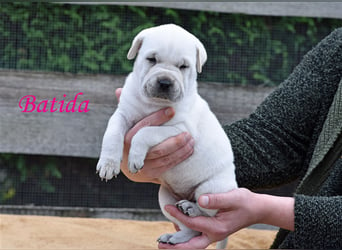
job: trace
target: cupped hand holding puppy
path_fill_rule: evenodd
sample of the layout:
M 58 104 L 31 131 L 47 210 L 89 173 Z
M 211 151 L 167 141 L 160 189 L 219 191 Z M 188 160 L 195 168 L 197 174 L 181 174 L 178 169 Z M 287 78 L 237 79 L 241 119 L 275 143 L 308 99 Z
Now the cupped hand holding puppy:
M 185 132 L 170 138 L 158 145 L 151 148 L 146 157 L 144 162 L 144 166 L 138 173 L 134 174 L 130 173 L 127 166 L 128 160 L 128 155 L 131 141 L 133 137 L 141 128 L 154 125 L 157 126 L 169 121 L 174 115 L 174 110 L 171 108 L 164 108 L 146 117 L 137 123 L 134 127 L 129 130 L 125 136 L 125 140 L 123 156 L 121 167 L 122 172 L 131 180 L 137 182 L 150 182 L 159 184 L 158 177 L 167 170 L 175 166 L 189 157 L 193 153 L 194 141 L 190 134 Z M 116 89 L 116 96 L 118 100 L 120 100 L 121 88 Z
M 180 212 L 174 205 L 168 205 L 165 207 L 166 211 L 176 218 L 186 226 L 202 233 L 201 235 L 193 238 L 189 241 L 185 243 L 175 245 L 163 244 L 159 243 L 158 247 L 162 249 L 203 249 L 213 242 L 222 240 L 236 231 L 254 224 L 260 223 L 272 225 L 284 228 L 290 230 L 294 230 L 294 198 L 286 197 L 280 197 L 254 193 L 244 188 L 240 188 L 224 193 L 202 195 L 199 199 L 199 206 L 210 209 L 219 209 L 219 212 L 213 217 L 206 217 L 202 216 L 196 217 L 189 217 Z

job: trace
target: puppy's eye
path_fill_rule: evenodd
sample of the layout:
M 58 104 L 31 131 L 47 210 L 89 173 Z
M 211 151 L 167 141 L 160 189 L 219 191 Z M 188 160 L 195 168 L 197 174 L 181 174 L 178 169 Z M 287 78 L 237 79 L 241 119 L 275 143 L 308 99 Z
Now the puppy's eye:
M 184 64 L 179 67 L 180 70 L 184 70 L 188 68 L 188 65 Z
M 152 64 L 156 64 L 156 62 L 157 62 L 155 57 L 149 57 L 145 59 L 147 59 L 147 61 L 148 61 Z

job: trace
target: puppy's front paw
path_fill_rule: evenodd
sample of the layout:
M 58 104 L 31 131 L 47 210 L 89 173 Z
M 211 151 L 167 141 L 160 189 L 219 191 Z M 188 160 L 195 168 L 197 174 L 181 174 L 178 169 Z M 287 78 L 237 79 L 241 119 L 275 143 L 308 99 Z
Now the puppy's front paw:
M 141 155 L 142 154 L 135 153 L 131 151 L 128 158 L 128 167 L 130 172 L 132 173 L 136 173 L 143 168 L 144 164 L 144 162 L 145 154 Z
M 109 180 L 113 178 L 114 175 L 116 177 L 120 172 L 120 162 L 115 161 L 114 159 L 108 158 L 100 158 L 96 168 L 97 172 L 98 172 L 101 179 Z
M 147 133 L 143 133 L 144 131 L 146 132 L 146 130 L 142 129 L 132 138 L 131 145 L 128 158 L 128 167 L 130 172 L 134 174 L 135 173 L 136 173 L 143 168 L 145 158 L 150 146 L 147 142 L 150 138 L 147 136 L 152 136 Z

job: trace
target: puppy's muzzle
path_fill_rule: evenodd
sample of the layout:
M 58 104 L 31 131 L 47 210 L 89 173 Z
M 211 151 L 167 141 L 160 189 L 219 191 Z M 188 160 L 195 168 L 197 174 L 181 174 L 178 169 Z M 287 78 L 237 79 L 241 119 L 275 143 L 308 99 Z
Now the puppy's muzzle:
M 152 89 L 150 93 L 151 95 L 151 97 L 168 100 L 173 101 L 174 101 L 175 97 L 175 80 L 168 77 L 157 77 L 157 78 Z
M 176 102 L 177 101 L 181 98 L 182 94 L 181 93 L 181 87 L 179 81 L 173 77 L 169 76 L 161 75 L 157 76 L 154 76 L 149 79 L 145 85 L 144 88 L 145 93 L 147 97 L 157 99 L 164 101 Z
M 169 92 L 169 90 L 173 87 L 174 83 L 174 81 L 168 78 L 161 78 L 157 80 L 157 83 L 159 87 L 159 91 L 161 92 L 165 92 L 165 93 Z

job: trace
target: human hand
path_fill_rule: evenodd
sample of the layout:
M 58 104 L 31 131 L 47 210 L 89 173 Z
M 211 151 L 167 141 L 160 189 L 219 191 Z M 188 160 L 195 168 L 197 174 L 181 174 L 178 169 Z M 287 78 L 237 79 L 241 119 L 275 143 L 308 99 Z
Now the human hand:
M 220 241 L 224 239 L 231 234 L 245 227 L 258 223 L 268 224 L 285 228 L 292 231 L 294 227 L 294 199 L 287 197 L 280 197 L 268 195 L 257 194 L 243 188 L 238 188 L 226 193 L 214 194 L 206 194 L 199 197 L 198 202 L 201 207 L 211 209 L 219 209 L 218 213 L 213 217 L 206 217 L 202 216 L 196 217 L 189 217 L 180 212 L 175 206 L 171 205 L 165 206 L 165 210 L 181 222 L 186 226 L 202 233 L 201 235 L 193 238 L 189 241 L 181 244 L 173 245 L 159 243 L 158 247 L 162 249 L 203 249 L 213 242 Z
M 171 108 L 164 108 L 146 117 L 140 121 L 132 128 L 127 132 L 125 136 L 123 157 L 121 167 L 122 172 L 131 180 L 137 182 L 151 182 L 160 184 L 158 178 L 167 170 L 175 166 L 189 157 L 193 153 L 194 141 L 190 134 L 186 132 L 180 134 L 174 137 L 169 138 L 163 142 L 151 148 L 147 154 L 144 162 L 144 166 L 138 173 L 134 174 L 130 173 L 128 169 L 128 157 L 131 141 L 134 135 L 142 128 L 148 126 L 159 126 L 173 118 L 175 111 Z M 120 97 L 122 89 L 120 88 L 115 91 L 118 101 Z
M 253 193 L 246 189 L 236 189 L 226 193 L 201 195 L 198 201 L 200 206 L 204 208 L 215 209 L 219 209 L 218 213 L 213 217 L 206 217 L 202 216 L 196 217 L 189 217 L 180 212 L 175 206 L 171 205 L 165 206 L 165 210 L 181 222 L 186 226 L 202 233 L 201 235 L 193 238 L 188 242 L 182 243 L 183 244 L 172 245 L 160 243 L 158 247 L 162 249 L 167 249 L 171 248 L 180 249 L 203 249 L 212 243 L 218 241 L 225 239 L 229 235 L 244 227 L 254 224 L 254 220 L 250 216 L 253 212 L 253 208 L 248 205 Z

